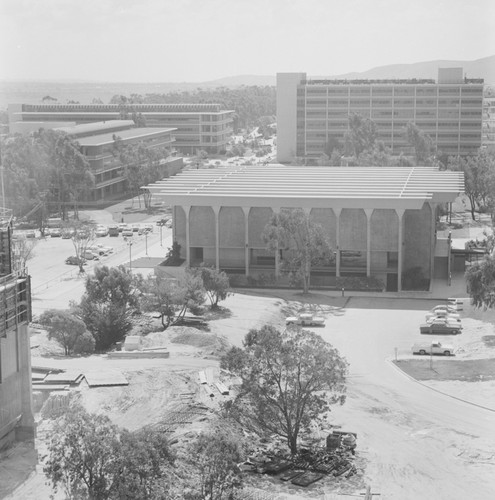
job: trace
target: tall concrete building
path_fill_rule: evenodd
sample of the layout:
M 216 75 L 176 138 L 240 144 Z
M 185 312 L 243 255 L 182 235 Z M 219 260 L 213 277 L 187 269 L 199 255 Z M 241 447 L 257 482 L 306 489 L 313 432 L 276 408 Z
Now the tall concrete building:
M 0 449 L 16 440 L 34 436 L 35 427 L 32 409 L 31 358 L 28 324 L 31 319 L 31 303 L 30 276 L 16 273 L 12 265 L 12 219 L 10 210 L 0 209 L 0 387 Z
M 430 80 L 316 80 L 308 79 L 305 73 L 277 73 L 277 159 L 281 162 L 290 162 L 296 157 L 311 159 L 320 158 L 329 140 L 342 140 L 348 128 L 348 117 L 354 113 L 373 120 L 377 127 L 378 139 L 391 149 L 393 154 L 412 154 L 412 149 L 406 140 L 405 129 L 407 123 L 412 122 L 431 137 L 439 154 L 458 155 L 474 154 L 481 145 L 483 100 L 483 79 L 463 79 L 463 68 L 439 68 L 438 81 Z
M 137 115 L 141 115 L 145 122 L 146 127 L 157 127 L 174 128 L 175 146 L 180 152 L 189 154 L 201 149 L 211 153 L 217 153 L 225 148 L 232 134 L 233 115 L 234 111 L 222 109 L 221 104 L 66 104 L 51 103 L 53 104 L 9 104 L 8 108 L 9 116 L 9 133 L 23 133 L 44 128 L 53 128 L 53 123 L 56 127 L 123 119 L 129 119 Z

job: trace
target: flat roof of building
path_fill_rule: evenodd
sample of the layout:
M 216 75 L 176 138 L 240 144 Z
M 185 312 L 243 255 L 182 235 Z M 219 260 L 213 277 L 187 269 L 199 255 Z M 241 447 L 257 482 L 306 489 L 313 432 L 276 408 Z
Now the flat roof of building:
M 116 136 L 124 141 L 134 139 L 141 139 L 157 137 L 166 133 L 170 133 L 176 130 L 176 128 L 146 128 L 133 128 L 126 130 L 122 130 L 112 133 L 100 134 L 78 139 L 78 143 L 82 146 L 101 146 L 114 143 Z
M 271 164 L 267 166 L 239 166 L 219 167 L 214 169 L 188 170 L 168 179 L 146 186 L 154 195 L 163 197 L 170 205 L 272 207 L 332 207 L 353 208 L 421 208 L 424 202 L 451 202 L 464 190 L 464 176 L 463 172 L 443 171 L 429 167 L 314 167 Z
M 58 127 L 53 130 L 61 131 L 74 136 L 91 133 L 92 132 L 96 133 L 100 133 L 110 129 L 123 128 L 129 128 L 134 127 L 135 124 L 133 120 L 111 120 L 107 121 L 103 121 L 91 123 L 83 124 L 79 124 L 70 126 L 62 127 Z

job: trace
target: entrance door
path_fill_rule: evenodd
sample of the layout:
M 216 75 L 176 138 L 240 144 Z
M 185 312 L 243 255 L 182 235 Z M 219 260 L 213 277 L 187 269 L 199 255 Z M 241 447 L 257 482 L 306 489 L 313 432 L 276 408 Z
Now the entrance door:
M 397 292 L 398 290 L 398 274 L 394 273 L 390 273 L 388 274 L 387 275 L 387 283 L 386 290 L 390 292 Z

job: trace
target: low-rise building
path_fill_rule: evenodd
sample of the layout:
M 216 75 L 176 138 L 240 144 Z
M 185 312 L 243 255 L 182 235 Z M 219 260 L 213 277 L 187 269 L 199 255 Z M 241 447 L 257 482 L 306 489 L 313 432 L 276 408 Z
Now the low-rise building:
M 453 202 L 464 189 L 463 173 L 423 167 L 306 167 L 269 165 L 265 166 L 232 166 L 206 170 L 189 170 L 169 179 L 147 186 L 154 196 L 173 207 L 173 237 L 180 244 L 182 256 L 190 267 L 204 262 L 234 274 L 253 276 L 262 272 L 280 278 L 280 263 L 286 249 L 269 253 L 262 238 L 263 230 L 273 214 L 285 208 L 300 208 L 308 212 L 314 220 L 321 225 L 335 255 L 334 263 L 312 270 L 312 282 L 324 286 L 341 276 L 377 277 L 389 291 L 402 290 L 404 277 L 413 272 L 428 285 L 434 277 L 448 277 L 449 246 L 437 240 L 435 226 L 438 205 Z
M 117 143 L 123 145 L 134 144 L 142 142 L 149 148 L 172 148 L 175 140 L 173 135 L 175 128 L 142 127 L 136 128 L 133 120 L 110 120 L 112 121 L 74 125 L 67 127 L 58 127 L 54 129 L 65 133 L 78 142 L 82 152 L 88 160 L 91 170 L 95 178 L 95 185 L 89 196 L 89 201 L 101 201 L 119 197 L 126 191 L 127 183 L 126 175 L 116 150 Z M 165 177 L 169 166 L 174 165 L 172 173 L 176 173 L 182 165 L 182 158 L 170 157 L 162 160 L 160 165 L 163 177 Z
M 115 120 L 131 118 L 136 115 L 143 119 L 146 127 L 162 127 L 175 129 L 175 148 L 183 154 L 194 154 L 198 150 L 205 150 L 210 153 L 218 153 L 225 148 L 229 141 L 233 131 L 232 127 L 234 111 L 222 109 L 222 105 L 213 103 L 195 104 L 66 104 L 53 103 L 49 104 L 8 104 L 10 133 L 24 133 L 31 132 L 40 128 L 53 128 L 52 123 L 58 126 Z

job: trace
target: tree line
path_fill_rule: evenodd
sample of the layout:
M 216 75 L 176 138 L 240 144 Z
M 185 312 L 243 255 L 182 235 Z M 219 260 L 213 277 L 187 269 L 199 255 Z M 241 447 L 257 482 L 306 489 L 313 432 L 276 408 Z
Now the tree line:
M 132 328 L 134 315 L 144 312 L 155 312 L 160 314 L 163 329 L 182 321 L 188 311 L 199 312 L 208 299 L 212 309 L 217 308 L 219 302 L 226 299 L 230 292 L 229 277 L 223 272 L 204 265 L 198 268 L 187 269 L 183 277 L 177 280 L 173 280 L 152 276 L 145 279 L 139 274 L 135 275 L 123 266 L 115 267 L 99 266 L 95 268 L 94 274 L 86 277 L 85 284 L 85 292 L 79 302 L 71 302 L 68 310 L 49 309 L 40 316 L 39 321 L 48 331 L 49 338 L 57 341 L 64 349 L 65 355 L 88 353 L 105 350 L 122 341 Z
M 33 220 L 42 232 L 47 218 L 51 212 L 66 220 L 70 209 L 74 209 L 74 218 L 78 219 L 79 207 L 81 203 L 88 199 L 95 184 L 95 173 L 92 169 L 78 142 L 62 131 L 41 129 L 29 136 L 15 135 L 2 137 L 0 145 L 4 175 L 5 206 L 12 208 L 15 217 Z M 141 194 L 140 187 L 161 179 L 167 175 L 161 161 L 171 153 L 165 148 L 148 148 L 145 143 L 125 144 L 116 135 L 112 154 L 121 164 L 126 177 L 126 191 L 135 196 Z M 147 207 L 150 202 L 149 195 L 144 197 L 144 202 Z
M 233 121 L 234 130 L 251 128 L 257 126 L 266 127 L 266 121 L 261 117 L 276 116 L 276 88 L 272 86 L 241 86 L 234 88 L 220 87 L 212 89 L 205 89 L 199 88 L 193 91 L 176 91 L 164 94 L 153 93 L 144 95 L 132 94 L 130 96 L 116 95 L 111 98 L 110 104 L 122 104 L 122 111 L 127 117 L 132 115 L 132 104 L 204 104 L 213 103 L 220 104 L 224 110 L 234 110 Z M 134 112 L 136 120 L 140 116 Z M 129 108 L 131 111 L 129 116 Z

